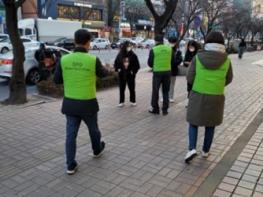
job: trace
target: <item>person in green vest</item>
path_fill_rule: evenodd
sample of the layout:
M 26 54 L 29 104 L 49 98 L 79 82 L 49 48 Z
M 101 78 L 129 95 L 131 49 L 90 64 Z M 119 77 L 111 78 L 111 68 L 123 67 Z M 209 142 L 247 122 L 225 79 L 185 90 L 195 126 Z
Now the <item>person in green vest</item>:
M 159 90 L 162 85 L 163 99 L 163 105 L 162 109 L 163 115 L 167 115 L 168 114 L 169 102 L 169 94 L 171 75 L 171 65 L 174 65 L 174 59 L 173 50 L 171 46 L 167 45 L 164 44 L 164 39 L 163 35 L 157 35 L 155 38 L 156 45 L 150 52 L 148 60 L 148 66 L 152 68 L 153 70 L 152 93 L 152 97 L 151 104 L 152 108 L 148 111 L 153 114 L 158 114 L 160 113 L 159 104 Z
M 230 59 L 228 57 L 224 44 L 224 36 L 219 32 L 212 32 L 206 37 L 204 50 L 197 54 L 192 61 L 187 76 L 188 83 L 192 85 L 192 89 L 190 93 L 187 114 L 187 120 L 189 123 L 189 149 L 184 162 L 189 163 L 197 154 L 196 148 L 197 144 L 198 127 L 205 127 L 205 133 L 203 146 L 201 152 L 202 157 L 207 158 L 209 155 L 210 148 L 214 137 L 215 127 L 221 124 L 223 120 L 223 116 L 225 99 L 224 93 L 225 91 L 225 87 L 232 82 L 233 77 L 233 73 Z
M 67 124 L 66 125 L 66 142 L 65 146 L 66 150 L 66 154 L 67 174 L 72 175 L 77 171 L 78 165 L 75 159 L 76 151 L 76 140 L 79 128 L 82 120 L 85 122 L 89 130 L 94 157 L 100 157 L 105 149 L 105 142 L 101 141 L 101 133 L 98 127 L 97 119 L 97 115 L 99 108 L 96 96 L 96 77 L 105 77 L 110 73 L 102 65 L 100 60 L 95 56 L 88 53 L 92 36 L 87 30 L 81 29 L 75 32 L 75 40 L 76 48 L 73 53 L 63 56 L 56 68 L 55 73 L 54 80 L 56 84 L 64 84 L 64 97 L 62 107 L 62 113 L 66 115 Z

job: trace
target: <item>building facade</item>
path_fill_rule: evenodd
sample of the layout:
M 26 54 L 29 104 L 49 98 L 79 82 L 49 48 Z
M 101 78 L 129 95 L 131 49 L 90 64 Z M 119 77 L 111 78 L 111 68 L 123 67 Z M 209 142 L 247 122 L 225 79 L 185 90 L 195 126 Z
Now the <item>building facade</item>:
M 67 20 L 71 20 L 82 21 L 84 27 L 94 29 L 101 29 L 105 27 L 105 19 L 104 0 L 48 0 L 38 0 L 38 16 L 41 18 L 49 18 Z
M 263 17 L 263 0 L 252 0 L 252 15 L 259 18 Z

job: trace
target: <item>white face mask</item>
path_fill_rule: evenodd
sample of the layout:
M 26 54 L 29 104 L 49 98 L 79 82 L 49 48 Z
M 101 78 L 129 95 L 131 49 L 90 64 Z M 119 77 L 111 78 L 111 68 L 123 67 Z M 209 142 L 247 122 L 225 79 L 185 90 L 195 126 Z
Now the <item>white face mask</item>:
M 190 52 L 194 52 L 195 50 L 195 48 L 190 47 L 189 50 Z
M 133 49 L 130 47 L 129 46 L 126 50 L 128 51 L 126 52 L 129 52 Z

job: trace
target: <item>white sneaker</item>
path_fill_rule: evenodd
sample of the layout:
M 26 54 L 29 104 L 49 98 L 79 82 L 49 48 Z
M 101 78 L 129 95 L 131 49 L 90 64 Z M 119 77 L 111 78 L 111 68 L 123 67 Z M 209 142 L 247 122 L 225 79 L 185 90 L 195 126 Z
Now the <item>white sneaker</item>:
M 137 104 L 136 102 L 132 103 L 134 102 L 129 103 L 132 104 L 130 105 L 134 107 L 138 105 Z
M 116 106 L 118 107 L 124 107 L 124 103 L 121 103 Z
M 66 173 L 69 175 L 73 175 L 77 172 L 78 168 L 78 164 L 77 164 L 74 169 L 71 170 L 67 169 Z
M 210 154 L 209 152 L 204 152 L 202 149 L 201 154 L 203 158 L 208 158 Z
M 193 158 L 197 156 L 197 152 L 194 148 L 193 150 L 189 151 L 188 152 L 186 155 L 185 159 L 185 163 L 189 163 Z
M 174 103 L 176 101 L 173 99 L 169 99 L 169 100 L 170 103 Z

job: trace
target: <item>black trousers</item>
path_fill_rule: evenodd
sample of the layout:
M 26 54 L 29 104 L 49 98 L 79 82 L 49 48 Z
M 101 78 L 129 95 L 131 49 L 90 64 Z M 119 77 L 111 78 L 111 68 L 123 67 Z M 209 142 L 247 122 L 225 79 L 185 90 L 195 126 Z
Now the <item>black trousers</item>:
M 120 103 L 124 103 L 125 101 L 125 95 L 126 85 L 127 83 L 130 93 L 130 102 L 131 102 L 135 103 L 136 101 L 135 83 L 135 80 L 136 76 L 131 74 L 132 73 L 119 73 L 119 81 L 120 97 Z
M 161 85 L 162 85 L 163 99 L 163 105 L 162 109 L 163 111 L 167 111 L 169 107 L 169 99 L 170 81 L 171 75 L 169 74 L 155 74 L 154 72 L 153 76 L 152 85 L 152 99 L 151 104 L 153 108 L 154 111 L 158 111 L 159 113 L 159 90 Z

